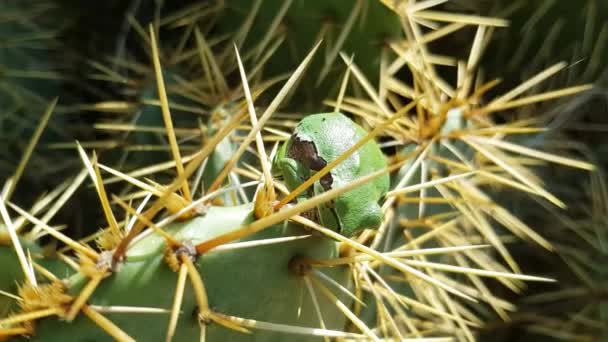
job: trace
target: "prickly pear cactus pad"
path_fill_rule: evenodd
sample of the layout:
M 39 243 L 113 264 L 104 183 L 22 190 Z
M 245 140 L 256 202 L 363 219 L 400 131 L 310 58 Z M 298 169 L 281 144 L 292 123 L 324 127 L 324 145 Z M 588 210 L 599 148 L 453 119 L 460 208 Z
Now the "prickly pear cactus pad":
M 19 1 L 7 0 L 0 3 L 0 12 L 3 13 L 0 23 L 0 115 L 0 179 L 8 179 L 16 169 L 20 169 L 18 163 L 24 153 L 30 137 L 36 136 L 37 127 L 48 125 L 54 128 L 35 138 L 48 143 L 54 140 L 68 136 L 72 139 L 74 133 L 68 125 L 58 130 L 64 121 L 59 118 L 50 119 L 44 115 L 45 110 L 65 85 L 68 72 L 62 73 L 59 69 L 66 69 L 61 62 L 66 57 L 61 52 L 56 37 L 68 24 L 69 20 L 65 20 L 61 25 L 53 17 L 56 13 L 52 4 L 46 1 Z M 61 154 L 51 151 L 44 154 L 36 152 L 31 156 L 36 164 L 40 165 L 41 171 L 35 176 L 30 176 L 29 171 L 21 180 L 33 189 L 40 189 L 41 184 L 53 184 L 56 176 L 52 164 L 58 167 Z M 27 195 L 22 193 L 21 197 L 31 200 Z M 62 60 L 56 58 L 60 53 Z
M 306 291 L 306 281 L 302 278 L 308 271 L 297 267 L 298 258 L 331 259 L 338 256 L 337 242 L 324 237 L 312 237 L 299 227 L 279 224 L 240 241 L 233 246 L 208 252 L 203 256 L 194 259 L 193 263 L 203 279 L 209 308 L 218 313 L 286 325 L 298 325 L 304 327 L 315 327 L 318 323 L 313 301 Z M 153 312 L 153 308 L 171 308 L 179 273 L 173 272 L 164 260 L 166 244 L 159 235 L 150 235 L 133 244 L 126 256 L 126 262 L 98 287 L 88 302 L 91 307 L 122 306 L 150 308 L 151 313 L 129 314 L 112 314 L 112 319 L 124 332 L 141 340 L 154 341 L 166 335 L 168 312 Z M 252 205 L 235 207 L 209 207 L 204 214 L 187 222 L 173 224 L 164 230 L 184 244 L 179 254 L 185 257 L 189 253 L 187 245 L 199 243 L 229 232 L 237 227 L 252 221 Z M 34 341 L 70 340 L 74 341 L 111 340 L 104 332 L 96 328 L 83 316 L 70 323 L 54 320 L 43 320 L 37 326 Z M 239 331 L 231 330 L 227 318 L 209 316 L 205 318 L 207 339 L 213 341 L 239 341 L 244 340 L 275 341 L 285 337 L 279 332 L 246 332 L 244 327 Z M 179 321 L 174 339 L 185 341 L 197 340 L 200 335 L 196 294 L 189 289 L 184 292 Z M 317 301 L 327 329 L 340 330 L 344 324 L 345 318 L 326 297 L 318 297 Z M 65 280 L 70 287 L 67 292 L 75 295 L 89 282 L 85 274 L 79 273 Z M 348 276 L 345 267 L 338 267 L 324 273 L 339 284 L 348 284 Z M 294 335 L 290 340 L 307 340 L 306 335 Z M 284 239 L 285 241 L 272 243 L 274 239 Z M 271 243 L 267 245 L 259 244 L 265 241 Z M 246 243 L 255 243 L 248 248 Z
M 261 1 L 235 0 L 226 2 L 226 9 L 218 20 L 217 27 L 220 32 L 231 32 L 234 28 L 235 19 L 242 18 L 241 22 L 250 26 L 247 40 L 242 42 L 244 48 L 250 49 L 257 55 L 262 55 L 267 51 L 277 50 L 266 62 L 264 66 L 265 73 L 272 76 L 287 72 L 305 55 L 307 50 L 321 39 L 328 40 L 332 42 L 321 47 L 320 53 L 327 57 L 314 60 L 310 66 L 310 72 L 302 78 L 305 86 L 297 90 L 300 96 L 292 101 L 305 106 L 304 99 L 317 98 L 324 96 L 328 89 L 336 90 L 340 85 L 336 81 L 340 76 L 335 62 L 339 60 L 339 52 L 356 55 L 363 72 L 375 82 L 378 78 L 382 57 L 381 51 L 393 40 L 400 39 L 403 35 L 398 18 L 379 1 L 356 0 L 352 1 L 265 0 Z
M 536 168 L 547 163 L 589 171 L 595 167 L 567 149 L 558 156 L 514 137 L 534 135 L 545 130 L 534 118 L 510 115 L 515 109 L 584 92 L 590 85 L 538 92 L 538 85 L 565 70 L 563 63 L 543 70 L 521 84 L 495 95 L 498 80 L 488 78 L 478 69 L 493 32 L 510 24 L 504 19 L 444 11 L 443 1 L 231 1 L 198 2 L 173 13 L 165 13 L 159 0 L 151 22 L 141 22 L 129 13 L 125 20 L 145 51 L 142 58 L 108 56 L 112 69 L 96 63 L 104 79 L 123 84 L 133 100 L 110 98 L 86 107 L 114 113 L 95 128 L 134 134 L 128 139 L 113 138 L 113 149 L 124 156 L 142 146 L 160 153 L 152 158 L 114 160 L 100 141 L 70 142 L 82 164 L 80 173 L 29 203 L 14 201 L 20 171 L 6 181 L 0 193 L 0 263 L 0 296 L 0 340 L 30 341 L 433 341 L 476 341 L 486 321 L 509 321 L 519 308 L 511 300 L 525 291 L 528 282 L 553 283 L 545 274 L 530 275 L 511 245 L 517 240 L 552 252 L 555 245 L 503 204 L 500 195 L 516 191 L 558 214 L 566 204 L 548 188 Z M 93 234 L 75 237 L 55 214 L 78 188 L 97 197 L 85 205 L 100 208 L 102 222 L 84 218 Z M 466 57 L 433 48 L 457 33 L 471 39 L 448 41 L 470 52 Z M 377 32 L 398 32 L 374 46 Z M 291 65 L 281 56 L 292 49 L 296 64 Z M 137 112 L 146 106 L 145 120 L 138 120 Z M 133 78 L 120 75 L 126 69 Z

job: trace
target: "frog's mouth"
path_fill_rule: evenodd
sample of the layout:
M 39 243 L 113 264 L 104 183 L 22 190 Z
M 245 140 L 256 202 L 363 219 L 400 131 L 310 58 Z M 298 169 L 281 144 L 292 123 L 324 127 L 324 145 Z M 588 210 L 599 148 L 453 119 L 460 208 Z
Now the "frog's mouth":
M 295 133 L 292 137 L 292 141 L 287 151 L 287 157 L 295 160 L 309 169 L 315 171 L 319 171 L 325 167 L 327 163 L 323 158 L 319 156 L 317 148 L 314 142 L 305 140 L 301 138 Z M 330 171 L 320 179 L 320 183 L 325 191 L 331 189 L 333 182 L 333 178 Z

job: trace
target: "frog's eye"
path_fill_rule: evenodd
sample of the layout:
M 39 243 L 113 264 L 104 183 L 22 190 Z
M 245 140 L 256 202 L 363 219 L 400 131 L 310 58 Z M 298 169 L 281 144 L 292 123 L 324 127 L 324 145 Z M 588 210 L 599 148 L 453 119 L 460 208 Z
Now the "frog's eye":
M 290 145 L 287 151 L 287 157 L 295 160 L 310 170 L 318 171 L 325 167 L 327 163 L 323 158 L 318 155 L 318 152 L 314 142 L 302 140 L 295 134 L 294 134 Z M 330 189 L 333 183 L 333 179 L 330 172 L 328 173 L 321 178 L 320 182 L 324 189 L 326 190 Z

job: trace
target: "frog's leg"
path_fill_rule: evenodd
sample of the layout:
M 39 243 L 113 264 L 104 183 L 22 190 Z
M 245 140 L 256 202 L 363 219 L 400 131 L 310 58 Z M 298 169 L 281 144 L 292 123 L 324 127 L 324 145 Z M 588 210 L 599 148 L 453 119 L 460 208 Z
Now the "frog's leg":
M 376 229 L 381 225 L 383 218 L 382 210 L 375 191 L 367 186 L 362 186 L 354 189 L 338 197 L 335 201 L 335 210 L 341 222 L 341 229 L 340 233 L 346 237 L 350 237 L 356 235 L 365 229 Z
M 319 214 L 319 223 L 325 227 L 333 230 L 337 232 L 341 232 L 341 223 L 338 215 L 335 210 L 335 201 L 333 200 L 320 205 L 316 209 Z M 322 181 L 315 183 L 313 187 L 314 189 L 315 195 L 321 194 L 322 192 L 326 191 L 325 186 Z

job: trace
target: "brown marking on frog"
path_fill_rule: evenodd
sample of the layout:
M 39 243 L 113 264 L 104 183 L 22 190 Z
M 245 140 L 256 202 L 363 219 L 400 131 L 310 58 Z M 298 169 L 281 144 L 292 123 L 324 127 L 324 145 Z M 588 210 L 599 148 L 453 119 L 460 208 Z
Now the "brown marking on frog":
M 295 160 L 311 170 L 319 171 L 327 165 L 326 161 L 318 155 L 317 149 L 314 143 L 310 141 L 305 141 L 301 139 L 295 134 L 294 135 L 291 144 L 287 152 L 287 157 Z M 333 183 L 333 178 L 330 172 L 329 172 L 320 178 L 320 183 L 326 191 L 330 189 Z

